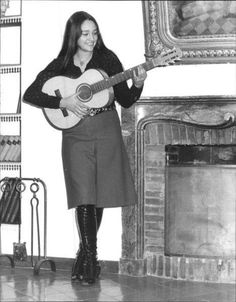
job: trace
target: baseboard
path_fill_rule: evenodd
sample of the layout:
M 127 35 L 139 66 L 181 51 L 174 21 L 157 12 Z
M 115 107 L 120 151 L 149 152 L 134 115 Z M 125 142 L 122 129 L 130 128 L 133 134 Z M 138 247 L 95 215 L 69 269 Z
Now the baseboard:
M 70 258 L 49 257 L 48 258 L 54 261 L 57 269 L 68 270 L 70 271 L 73 263 L 74 259 Z M 119 262 L 117 261 L 103 260 L 99 260 L 100 265 L 103 272 L 112 273 L 118 273 L 119 271 Z
M 47 259 L 54 261 L 57 270 L 66 270 L 70 271 L 74 260 L 73 258 L 52 257 L 47 257 Z M 108 273 L 118 273 L 119 271 L 119 262 L 117 261 L 103 260 L 99 260 L 100 263 L 102 271 Z M 30 256 L 28 256 L 26 261 L 14 261 L 15 267 L 15 268 L 26 267 L 32 267 L 38 260 L 38 257 L 36 256 L 33 257 L 33 265 L 32 264 L 32 260 Z M 12 257 L 12 255 L 6 255 L 2 254 L 4 255 L 0 255 L 0 265 L 8 266 L 12 266 L 8 257 Z M 47 263 L 45 263 L 42 267 L 47 267 Z

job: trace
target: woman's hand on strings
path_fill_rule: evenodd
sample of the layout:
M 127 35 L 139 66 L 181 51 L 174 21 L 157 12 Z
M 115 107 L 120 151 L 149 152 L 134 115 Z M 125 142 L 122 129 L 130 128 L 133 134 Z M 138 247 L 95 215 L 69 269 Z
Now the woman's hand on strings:
M 70 111 L 74 113 L 74 114 L 80 118 L 84 118 L 89 112 L 89 107 L 87 106 L 76 98 L 75 96 L 68 96 L 70 97 L 63 98 L 60 102 L 60 106 L 61 108 L 65 108 Z

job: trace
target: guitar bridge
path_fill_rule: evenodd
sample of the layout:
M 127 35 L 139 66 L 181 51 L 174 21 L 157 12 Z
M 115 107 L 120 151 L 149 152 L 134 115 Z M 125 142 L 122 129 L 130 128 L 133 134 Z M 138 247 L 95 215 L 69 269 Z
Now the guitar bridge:
M 68 116 L 69 115 L 67 110 L 65 109 L 67 108 L 60 108 L 60 110 L 61 110 L 64 117 Z
M 67 108 L 60 108 L 60 110 L 61 110 L 64 117 L 68 116 L 69 115 L 67 110 L 65 109 Z M 56 96 L 62 98 L 62 96 L 59 89 L 57 89 L 54 91 Z

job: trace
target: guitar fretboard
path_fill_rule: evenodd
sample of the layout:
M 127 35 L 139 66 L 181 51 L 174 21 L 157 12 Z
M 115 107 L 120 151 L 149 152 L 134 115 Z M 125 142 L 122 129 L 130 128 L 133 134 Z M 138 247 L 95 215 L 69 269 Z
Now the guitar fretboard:
M 134 70 L 141 66 L 147 71 L 152 69 L 158 66 L 168 65 L 170 63 L 168 62 L 173 62 L 180 59 L 180 57 L 182 53 L 180 49 L 173 48 L 172 50 L 168 51 L 165 53 L 163 53 L 158 57 L 144 63 L 136 66 L 125 71 L 119 73 L 109 78 L 106 78 L 98 82 L 91 85 L 90 86 L 91 92 L 94 94 L 101 91 L 109 88 L 123 81 L 125 81 L 131 78 L 132 78 Z
M 104 79 L 98 82 L 91 85 L 90 87 L 92 91 L 93 94 L 98 92 L 109 88 L 119 83 L 127 80 L 133 77 L 133 71 L 139 67 L 137 66 L 141 66 L 147 71 L 154 68 L 155 67 L 153 63 L 153 61 L 149 61 L 142 64 L 136 66 L 127 70 L 117 74 L 109 78 Z

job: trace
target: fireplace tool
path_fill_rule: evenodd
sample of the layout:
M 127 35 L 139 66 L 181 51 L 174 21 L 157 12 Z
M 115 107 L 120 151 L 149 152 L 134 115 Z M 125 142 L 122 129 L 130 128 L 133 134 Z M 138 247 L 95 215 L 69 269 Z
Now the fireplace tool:
M 21 195 L 26 189 L 26 183 L 30 182 L 30 191 L 33 196 L 30 200 L 31 214 L 31 265 L 33 268 L 35 275 L 38 275 L 41 267 L 45 262 L 49 263 L 52 271 L 56 272 L 56 267 L 54 262 L 46 257 L 47 247 L 47 192 L 46 185 L 40 178 L 8 178 L 6 177 L 0 181 L 0 188 L 3 194 L 0 201 L 0 257 L 7 257 L 10 261 L 12 267 L 15 267 L 15 261 L 27 261 L 26 242 L 21 243 Z M 13 242 L 13 256 L 2 254 L 1 249 L 1 224 L 18 224 L 18 242 Z M 38 194 L 41 187 L 43 187 L 44 207 L 44 215 L 43 219 L 44 223 L 44 237 L 43 244 L 44 252 L 42 257 L 41 255 L 40 225 L 39 220 L 39 201 Z M 36 261 L 34 261 L 34 212 L 36 217 L 37 247 L 38 245 L 38 256 Z

